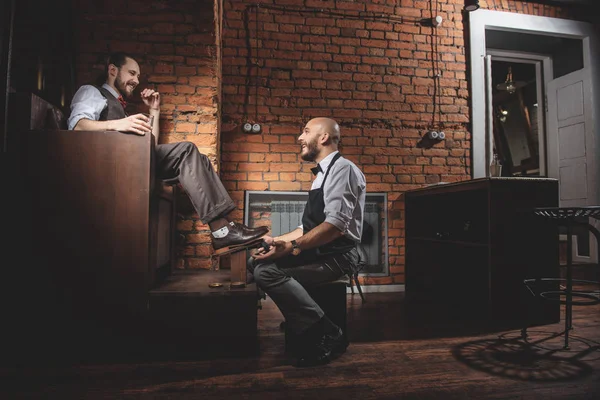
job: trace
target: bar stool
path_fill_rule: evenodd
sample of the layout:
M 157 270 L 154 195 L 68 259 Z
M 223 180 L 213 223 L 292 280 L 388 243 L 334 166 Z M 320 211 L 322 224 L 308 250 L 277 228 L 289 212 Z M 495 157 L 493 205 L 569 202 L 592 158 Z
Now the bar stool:
M 567 207 L 533 208 L 534 215 L 554 222 L 560 226 L 565 227 L 567 231 L 567 253 L 566 274 L 565 278 L 539 278 L 525 279 L 524 284 L 533 296 L 550 301 L 558 301 L 565 306 L 565 316 L 564 349 L 569 349 L 569 332 L 572 328 L 572 306 L 592 305 L 600 303 L 600 281 L 585 280 L 572 278 L 572 236 L 574 227 L 583 227 L 590 231 L 596 239 L 599 261 L 600 259 L 600 231 L 588 222 L 589 218 L 600 219 L 600 206 L 590 206 L 586 207 Z M 598 285 L 598 290 L 573 290 L 573 283 L 594 285 Z M 527 327 L 523 327 L 521 334 L 522 338 L 527 338 Z M 547 290 L 547 285 L 553 286 Z

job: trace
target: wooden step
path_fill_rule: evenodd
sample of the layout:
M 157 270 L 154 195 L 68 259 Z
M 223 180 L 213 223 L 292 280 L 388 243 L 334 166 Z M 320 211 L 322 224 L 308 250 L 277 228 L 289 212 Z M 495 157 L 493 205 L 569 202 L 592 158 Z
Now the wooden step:
M 189 355 L 193 354 L 217 356 L 242 356 L 256 354 L 258 350 L 257 315 L 259 300 L 257 289 L 254 283 L 238 288 L 231 287 L 231 270 L 211 271 L 203 270 L 201 271 L 183 271 L 172 274 L 158 287 L 150 291 L 148 304 L 151 330 L 159 343 L 164 342 L 165 350 L 176 354 L 181 351 Z M 208 286 L 212 283 L 219 283 L 223 286 L 213 288 Z

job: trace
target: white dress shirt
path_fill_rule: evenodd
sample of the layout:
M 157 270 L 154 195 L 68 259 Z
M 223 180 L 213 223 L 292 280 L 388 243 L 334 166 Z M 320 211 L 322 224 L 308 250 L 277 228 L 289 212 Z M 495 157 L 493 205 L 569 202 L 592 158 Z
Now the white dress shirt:
M 94 85 L 83 85 L 76 92 L 71 103 L 71 111 L 68 120 L 68 129 L 72 131 L 81 119 L 87 119 L 96 121 L 99 120 L 101 112 L 107 107 L 108 103 L 106 99 Z M 105 83 L 102 86 L 117 98 L 119 97 L 118 93 L 110 86 Z
M 342 157 L 337 160 L 331 167 L 323 192 L 325 207 L 325 221 L 335 226 L 347 237 L 355 242 L 359 242 L 361 238 L 366 196 L 366 180 L 361 170 L 352 162 Z M 330 167 L 331 162 L 338 151 L 334 151 L 318 163 L 321 168 L 311 186 L 311 190 L 321 188 L 325 174 Z

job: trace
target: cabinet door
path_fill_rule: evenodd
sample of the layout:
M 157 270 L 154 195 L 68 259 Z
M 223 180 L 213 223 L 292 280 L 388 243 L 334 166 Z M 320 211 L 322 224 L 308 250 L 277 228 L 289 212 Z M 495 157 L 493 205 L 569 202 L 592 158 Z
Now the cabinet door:
M 407 197 L 406 208 L 406 221 L 407 237 L 416 238 L 424 238 L 448 241 L 485 244 L 489 242 L 488 193 L 486 187 L 476 190 L 440 193 L 411 197 Z
M 413 310 L 422 307 L 424 311 L 430 312 L 443 318 L 462 319 L 482 318 L 487 315 L 489 307 L 489 274 L 488 247 L 481 245 L 460 245 L 438 241 L 430 241 L 418 239 L 407 239 L 406 262 L 406 297 L 408 302 Z

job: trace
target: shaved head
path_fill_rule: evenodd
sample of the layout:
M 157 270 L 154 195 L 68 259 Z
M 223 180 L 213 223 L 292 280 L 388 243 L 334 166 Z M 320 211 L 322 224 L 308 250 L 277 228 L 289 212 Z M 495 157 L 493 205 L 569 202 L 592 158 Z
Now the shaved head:
M 337 122 L 332 119 L 323 117 L 319 117 L 310 120 L 305 126 L 301 135 L 298 140 L 301 146 L 301 158 L 306 161 L 314 161 L 318 162 L 329 154 L 338 150 L 338 145 L 340 141 L 340 128 Z
M 340 140 L 340 128 L 338 124 L 335 120 L 328 118 L 322 117 L 318 117 L 320 118 L 315 118 L 311 120 L 307 123 L 307 127 L 310 124 L 316 127 L 319 126 L 321 129 L 321 133 L 328 133 L 332 142 L 337 146 Z

